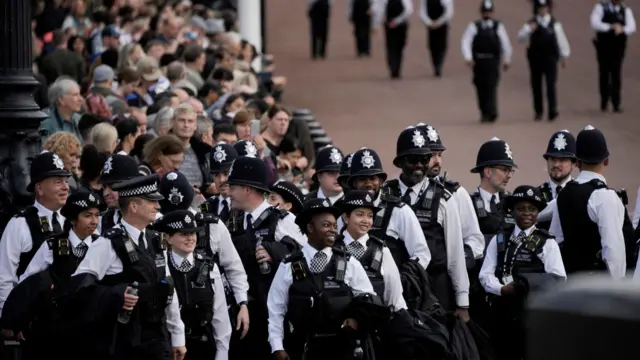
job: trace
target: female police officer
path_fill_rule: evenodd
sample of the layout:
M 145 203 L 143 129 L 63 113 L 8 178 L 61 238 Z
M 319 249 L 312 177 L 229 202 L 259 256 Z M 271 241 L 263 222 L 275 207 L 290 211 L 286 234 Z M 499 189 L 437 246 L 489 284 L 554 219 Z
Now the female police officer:
M 496 339 L 496 350 L 499 360 L 522 359 L 524 355 L 524 332 L 522 317 L 524 299 L 530 291 L 554 281 L 567 278 L 559 248 L 552 234 L 535 227 L 538 214 L 546 205 L 536 187 L 524 185 L 516 188 L 513 194 L 505 198 L 505 206 L 514 216 L 516 225 L 511 235 L 500 232 L 492 238 L 488 246 L 479 278 L 484 289 L 493 296 L 492 305 L 495 326 L 493 339 Z

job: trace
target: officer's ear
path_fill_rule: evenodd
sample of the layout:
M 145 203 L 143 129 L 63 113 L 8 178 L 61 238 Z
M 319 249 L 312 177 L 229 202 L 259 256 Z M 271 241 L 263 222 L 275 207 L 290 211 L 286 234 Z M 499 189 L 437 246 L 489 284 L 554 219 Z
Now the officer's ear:
M 605 159 L 603 163 L 604 163 L 604 166 L 608 166 L 609 164 L 609 158 Z
M 349 217 L 350 213 L 345 213 L 341 215 L 343 222 L 345 226 L 348 226 L 349 222 Z
M 311 233 L 315 232 L 315 227 L 312 222 L 311 220 L 306 226 L 306 230 L 307 234 L 311 234 Z

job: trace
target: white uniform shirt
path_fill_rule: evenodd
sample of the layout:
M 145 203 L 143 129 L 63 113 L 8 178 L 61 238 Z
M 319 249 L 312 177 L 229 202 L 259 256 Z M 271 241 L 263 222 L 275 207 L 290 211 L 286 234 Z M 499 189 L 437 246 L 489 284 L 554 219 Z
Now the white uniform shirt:
M 0 242 L 0 313 L 9 294 L 13 288 L 18 282 L 18 277 L 16 273 L 19 266 L 20 258 L 21 254 L 31 251 L 33 246 L 31 234 L 28 226 L 24 217 L 14 217 L 8 223 L 2 234 Z M 34 205 L 38 212 L 38 217 L 46 217 L 51 227 L 52 224 L 53 211 L 45 207 L 36 201 Z M 64 226 L 65 218 L 60 214 L 59 209 L 56 212 L 58 221 L 61 227 Z
M 19 283 L 28 277 L 32 275 L 40 272 L 49 268 L 50 265 L 53 264 L 53 252 L 49 247 L 47 242 L 44 242 L 39 248 L 24 272 L 20 277 Z M 72 230 L 70 230 L 68 239 L 70 242 L 73 249 L 75 249 L 83 242 L 89 246 L 91 245 L 92 241 L 91 235 L 84 239 L 80 239 L 76 233 Z
M 477 34 L 477 30 L 475 22 L 471 22 L 466 29 L 461 40 L 461 49 L 464 60 L 469 61 L 473 60 L 472 44 L 474 39 Z M 504 64 L 510 64 L 512 55 L 512 47 L 507 33 L 503 23 L 501 22 L 497 29 L 497 33 L 501 44 L 501 48 Z M 482 25 L 488 27 L 494 27 L 494 20 L 490 19 L 488 20 L 482 20 Z
M 213 305 L 213 314 L 211 322 L 214 330 L 214 336 L 216 344 L 216 350 L 215 360 L 228 360 L 229 344 L 232 331 L 226 299 L 224 295 L 225 294 L 220 272 L 217 264 L 213 263 L 213 268 L 210 272 L 210 278 L 213 283 L 214 298 Z M 173 262 L 178 266 L 183 262 L 184 258 L 172 251 L 171 254 Z M 193 268 L 195 262 L 193 252 L 186 257 Z
M 224 270 L 224 275 L 232 289 L 237 303 L 239 303 L 247 301 L 247 294 L 249 287 L 246 272 L 238 253 L 233 243 L 229 231 L 221 220 L 220 221 L 216 224 L 210 224 L 210 244 L 213 254 L 219 254 L 220 265 Z M 188 209 L 195 214 L 198 212 L 192 208 Z
M 300 229 L 295 222 L 295 217 L 289 215 L 279 220 L 275 230 L 275 240 L 280 241 L 283 237 L 288 236 L 294 239 L 301 245 L 306 244 L 307 240 L 306 236 L 300 232 Z M 255 209 L 250 213 L 252 217 L 252 222 L 254 225 L 262 213 L 272 206 L 265 200 Z M 247 213 L 245 213 L 244 221 L 243 225 L 246 230 L 247 227 Z
M 557 20 L 554 24 L 554 30 L 559 50 L 560 56 L 565 59 L 569 57 L 570 53 L 570 48 L 569 43 L 562 26 Z M 530 23 L 525 23 L 521 30 L 519 31 L 518 36 L 518 40 L 523 43 L 528 43 L 532 31 Z M 551 15 L 548 14 L 543 17 L 539 16 L 540 15 L 536 16 L 537 26 L 541 26 L 547 28 L 551 20 Z
M 460 219 L 456 201 L 451 199 L 447 200 L 441 197 L 437 215 L 437 223 L 443 227 L 447 254 L 447 267 L 448 273 L 452 281 L 453 288 L 456 295 L 456 302 L 459 307 L 469 307 L 469 281 L 466 266 Z M 426 178 L 423 181 L 413 186 L 410 195 L 412 204 L 417 202 L 422 188 L 426 189 L 430 181 L 436 181 Z M 401 194 L 405 194 L 408 188 L 399 178 L 398 180 Z M 451 196 L 451 193 L 447 189 L 443 190 Z M 419 231 L 424 235 L 421 226 Z
M 291 269 L 291 263 L 286 263 L 282 262 L 275 275 L 268 295 L 267 306 L 269 315 L 268 328 L 269 335 L 268 339 L 273 353 L 279 350 L 284 350 L 283 342 L 284 336 L 284 319 L 288 309 L 289 289 L 293 282 L 293 277 Z M 354 296 L 366 293 L 371 294 L 375 294 L 374 290 L 364 269 L 360 263 L 354 257 L 350 257 L 345 272 L 344 283 L 351 288 Z M 311 261 L 318 250 L 306 244 L 302 247 L 302 252 L 306 261 L 308 266 L 310 266 Z M 332 249 L 328 247 L 322 250 L 327 256 L 327 264 L 331 263 Z
M 448 23 L 452 19 L 454 12 L 453 0 L 421 0 L 420 14 L 420 18 L 426 26 L 432 25 L 433 23 L 438 22 L 442 24 Z M 444 13 L 437 19 L 431 19 L 428 14 L 427 7 L 427 1 L 439 1 L 444 8 Z
M 73 276 L 86 273 L 94 275 L 98 280 L 102 280 L 106 275 L 113 275 L 121 273 L 124 269 L 121 261 L 108 239 L 101 238 L 91 244 L 83 260 L 79 265 Z M 171 304 L 165 308 L 167 329 L 171 335 L 171 341 L 172 347 L 184 346 L 185 342 L 184 325 L 180 318 L 179 304 L 175 289 Z M 138 246 L 138 238 L 141 231 L 132 226 L 122 219 L 121 223 L 115 227 L 124 228 L 134 243 Z M 166 275 L 170 276 L 168 265 L 166 265 Z M 147 248 L 150 245 L 144 240 Z M 165 250 L 165 258 L 168 261 L 167 255 Z
M 624 237 L 622 231 L 624 219 L 624 207 L 620 199 L 614 190 L 603 188 L 594 191 L 589 198 L 587 210 L 590 220 L 597 224 L 601 238 L 602 252 L 602 258 L 606 263 L 612 277 L 617 278 L 621 278 L 625 276 L 626 270 L 626 251 Z M 547 206 L 554 206 L 551 210 L 553 214 L 550 228 L 550 232 L 556 236 L 556 240 L 559 244 L 564 240 L 564 236 L 555 200 Z M 576 180 L 579 184 L 583 184 L 594 179 L 598 179 L 606 183 L 605 179 L 602 175 L 588 171 L 581 171 Z
M 632 221 L 634 229 L 635 228 L 636 228 L 640 219 L 640 188 L 638 188 L 638 190 L 635 204 L 635 208 Z
M 385 20 L 386 14 L 386 8 L 389 0 L 375 0 L 374 5 L 373 28 L 377 28 L 381 26 Z M 399 24 L 406 23 L 408 22 L 413 12 L 413 4 L 412 0 L 401 0 L 404 8 L 404 12 L 392 20 Z
M 489 244 L 479 276 L 479 280 L 485 290 L 489 293 L 500 296 L 502 287 L 508 284 L 502 284 L 500 279 L 495 276 L 496 267 L 497 267 L 498 256 L 496 240 L 496 235 L 491 240 Z M 557 242 L 548 239 L 545 243 L 542 250 L 538 256 L 540 260 L 544 263 L 545 272 L 549 274 L 554 274 L 566 279 L 566 274 L 559 247 Z M 511 237 L 514 238 L 522 231 L 517 225 L 515 227 Z M 527 236 L 531 235 L 536 226 L 524 230 Z M 505 237 L 504 241 L 512 241 Z
M 612 26 L 608 24 L 602 22 L 602 18 L 604 14 L 603 4 L 599 3 L 594 6 L 590 18 L 591 28 L 597 32 L 607 32 L 611 30 Z M 632 10 L 627 6 L 625 6 L 625 25 L 623 29 L 624 33 L 628 36 L 636 32 L 636 23 L 633 14 Z M 606 6 L 613 8 L 617 11 L 620 9 L 620 5 L 615 5 L 609 2 Z
M 323 199 L 327 198 L 331 203 L 332 204 L 334 204 L 344 196 L 344 193 L 342 192 L 339 194 L 334 196 L 328 197 L 325 195 L 321 188 L 319 188 L 317 192 L 317 198 L 319 199 Z
M 558 195 L 558 186 L 562 186 L 563 189 L 568 182 L 572 180 L 572 177 L 568 177 L 559 184 L 555 184 L 550 178 L 547 182 L 551 191 L 553 199 L 547 205 L 538 215 L 538 220 L 537 218 L 538 223 L 546 221 L 551 221 L 553 214 L 554 209 L 556 208 L 555 204 L 555 200 Z
M 231 199 L 230 197 L 226 197 L 226 198 L 221 195 L 220 195 L 216 197 L 218 204 L 217 211 L 217 215 L 221 215 L 220 214 L 223 208 L 223 201 L 226 201 L 229 211 L 231 211 Z
M 407 309 L 406 303 L 403 297 L 403 292 L 400 275 L 399 271 L 389 249 L 385 246 L 383 249 L 383 257 L 380 272 L 383 278 L 384 284 L 384 294 L 378 294 L 387 306 L 392 306 L 394 311 L 397 311 L 403 309 Z M 356 241 L 362 245 L 366 250 L 369 237 L 370 235 L 366 234 L 355 241 L 348 231 L 343 232 L 345 246 L 349 246 L 352 242 Z

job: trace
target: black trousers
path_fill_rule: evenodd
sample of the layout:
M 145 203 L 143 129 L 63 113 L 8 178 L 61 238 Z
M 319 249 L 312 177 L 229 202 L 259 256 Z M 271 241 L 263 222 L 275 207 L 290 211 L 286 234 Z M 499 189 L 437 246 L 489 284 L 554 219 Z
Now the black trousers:
M 385 27 L 385 42 L 387 62 L 391 78 L 399 78 L 401 75 L 401 71 L 404 48 L 405 49 L 408 30 L 408 26 L 405 22 L 394 28 Z
M 208 360 L 215 359 L 217 349 L 215 341 L 213 328 L 211 324 L 209 324 L 204 333 L 199 336 L 195 336 L 192 334 L 186 334 L 186 347 L 188 350 L 185 357 L 185 360 Z M 184 330 L 189 333 L 189 327 Z
M 445 310 L 450 311 L 454 311 L 457 307 L 455 295 L 452 281 L 448 272 L 445 267 L 445 269 L 439 271 L 427 270 L 430 276 L 431 286 L 433 293 L 438 299 L 441 305 Z
M 610 100 L 614 108 L 619 108 L 621 104 L 621 87 L 622 83 L 621 78 L 622 65 L 624 57 L 624 50 L 614 49 L 596 46 L 599 76 L 599 89 L 602 108 L 606 108 Z
M 448 24 L 443 24 L 442 26 L 436 29 L 427 29 L 427 42 L 428 48 L 430 52 L 432 65 L 435 73 L 438 76 L 440 76 L 445 58 L 448 42 L 448 35 L 449 29 Z
M 356 46 L 356 52 L 358 56 L 366 55 L 370 55 L 371 31 L 371 16 L 364 14 L 353 14 L 352 18 L 352 22 L 354 27 L 354 34 Z
M 255 300 L 248 302 L 248 307 L 250 318 L 250 327 L 244 339 L 239 338 L 240 333 L 234 329 L 234 332 L 231 339 L 229 359 L 234 360 L 257 359 L 269 359 L 273 358 L 268 340 L 268 316 L 266 306 L 267 305 Z
M 500 59 L 496 57 L 494 58 L 476 59 L 473 69 L 473 83 L 476 89 L 478 107 L 479 107 L 483 120 L 494 120 L 498 117 L 497 102 L 497 90 L 500 78 Z
M 491 333 L 493 326 L 493 318 L 491 313 L 491 309 L 487 300 L 487 294 L 479 281 L 479 273 L 483 263 L 483 258 L 479 259 L 476 259 L 474 269 L 468 269 L 468 275 L 470 283 L 469 294 L 469 299 L 470 303 L 469 312 L 470 316 L 474 321 L 478 325 L 484 330 L 489 333 Z
M 330 10 L 329 0 L 317 0 L 311 7 L 309 10 L 308 15 L 310 19 L 311 44 L 311 54 L 312 58 L 317 58 L 319 57 L 324 58 L 326 55 L 326 45 L 328 37 Z
M 558 68 L 558 60 L 554 58 L 539 59 L 529 58 L 530 78 L 530 83 L 532 91 L 534 109 L 536 116 L 541 116 L 544 110 L 543 103 L 542 86 L 543 88 L 543 77 L 546 87 L 546 91 L 548 106 L 548 115 L 551 116 L 557 114 L 557 95 L 556 88 Z
M 524 325 L 523 310 L 518 301 L 510 297 L 494 296 L 491 301 L 491 311 L 494 323 L 494 328 L 491 337 L 496 353 L 497 360 L 522 360 L 526 353 L 525 330 Z

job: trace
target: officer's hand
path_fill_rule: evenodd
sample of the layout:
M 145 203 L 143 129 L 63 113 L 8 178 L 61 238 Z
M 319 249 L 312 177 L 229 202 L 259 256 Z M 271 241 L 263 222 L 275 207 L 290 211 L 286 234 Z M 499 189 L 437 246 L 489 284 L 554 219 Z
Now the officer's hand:
M 25 341 L 26 340 L 22 332 L 19 332 L 17 336 L 17 339 L 23 341 Z
M 566 59 L 561 59 L 560 62 L 560 64 L 562 68 L 566 68 Z
M 342 328 L 346 327 L 356 331 L 358 330 L 358 324 L 356 320 L 352 318 L 349 318 L 345 320 L 342 325 Z
M 250 318 L 249 315 L 248 308 L 246 304 L 242 304 L 240 308 L 239 312 L 237 316 L 237 323 L 235 331 L 236 330 L 240 330 L 241 327 L 242 329 L 241 339 L 243 339 L 246 335 L 249 329 Z
M 532 21 L 529 23 L 530 29 L 532 32 L 536 30 L 537 26 L 537 22 L 536 21 Z
M 123 309 L 128 311 L 132 311 L 138 300 L 138 296 L 126 293 L 132 288 L 128 286 L 125 290 L 124 299 Z
M 260 264 L 266 262 L 272 262 L 272 258 L 269 253 L 265 250 L 263 246 L 260 246 L 256 248 L 256 259 L 259 265 Z
M 395 21 L 397 20 L 393 20 L 389 22 L 388 21 L 387 26 L 390 28 L 396 28 L 398 26 L 398 22 Z
M 459 316 L 465 323 L 469 321 L 470 319 L 468 308 L 462 308 L 458 307 L 455 312 L 457 316 Z
M 175 360 L 183 360 L 187 351 L 186 347 L 184 346 L 177 346 L 179 347 L 174 347 L 172 350 L 172 359 Z
M 622 33 L 623 29 L 623 28 L 620 23 L 616 23 L 614 24 L 613 25 L 613 29 L 615 34 L 618 35 Z
M 474 66 L 474 62 L 473 60 L 469 60 L 466 62 L 467 66 L 468 66 L 472 68 Z
M 290 360 L 290 359 L 286 351 L 284 350 L 279 350 L 274 353 L 274 358 L 277 360 Z
M 503 66 L 503 71 L 505 71 L 505 72 L 509 70 L 510 66 L 510 64 L 506 63 L 504 63 Z
M 505 296 L 506 294 L 507 296 L 515 294 L 515 288 L 512 282 L 511 284 L 505 285 L 501 288 L 501 295 Z

